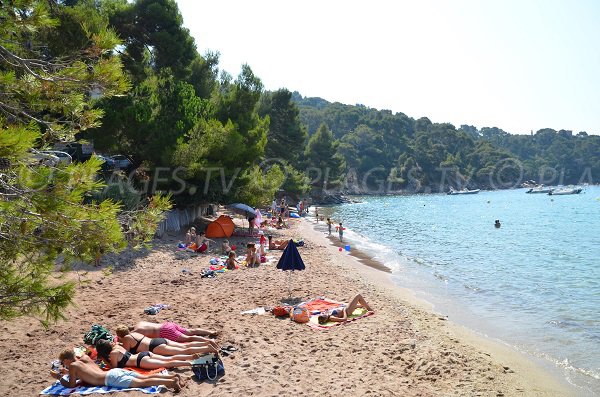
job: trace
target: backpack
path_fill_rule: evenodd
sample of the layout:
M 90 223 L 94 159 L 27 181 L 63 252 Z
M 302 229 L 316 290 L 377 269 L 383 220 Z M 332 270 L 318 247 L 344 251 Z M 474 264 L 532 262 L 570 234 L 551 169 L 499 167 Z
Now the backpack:
M 310 318 L 310 314 L 307 308 L 306 307 L 302 307 L 296 306 L 291 310 L 290 315 L 291 319 L 296 322 L 299 323 L 305 323 L 309 322 Z
M 107 340 L 111 342 L 113 341 L 113 337 L 109 330 L 102 326 L 98 324 L 94 324 L 89 332 L 85 334 L 82 341 L 86 344 L 95 346 L 96 342 L 102 339 Z

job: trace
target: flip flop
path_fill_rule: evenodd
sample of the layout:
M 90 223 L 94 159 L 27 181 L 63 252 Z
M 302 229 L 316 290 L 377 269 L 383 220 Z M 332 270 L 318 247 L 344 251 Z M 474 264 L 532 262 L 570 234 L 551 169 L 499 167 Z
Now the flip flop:
M 231 345 L 227 345 L 229 346 L 221 347 L 221 350 L 224 350 L 230 352 L 234 352 L 238 350 L 237 348 Z
M 221 347 L 220 350 L 220 354 L 226 357 L 232 354 L 238 350 L 238 349 L 233 346 L 227 346 L 225 347 Z

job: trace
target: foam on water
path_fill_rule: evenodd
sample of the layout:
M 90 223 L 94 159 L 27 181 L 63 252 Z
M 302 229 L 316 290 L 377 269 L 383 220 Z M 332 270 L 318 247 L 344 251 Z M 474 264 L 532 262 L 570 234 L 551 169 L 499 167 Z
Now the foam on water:
M 580 388 L 582 395 L 600 395 L 600 262 L 600 202 L 594 198 L 600 196 L 600 187 L 589 187 L 580 195 L 566 196 L 526 195 L 523 190 L 488 192 L 468 196 L 424 195 L 389 197 L 364 197 L 361 204 L 347 204 L 319 211 L 345 224 L 344 240 L 353 247 L 367 253 L 391 269 L 396 283 L 413 290 L 422 298 L 434 304 L 435 310 L 464 325 L 501 340 L 549 363 L 569 381 Z M 495 219 L 501 219 L 502 227 L 496 230 L 493 225 Z

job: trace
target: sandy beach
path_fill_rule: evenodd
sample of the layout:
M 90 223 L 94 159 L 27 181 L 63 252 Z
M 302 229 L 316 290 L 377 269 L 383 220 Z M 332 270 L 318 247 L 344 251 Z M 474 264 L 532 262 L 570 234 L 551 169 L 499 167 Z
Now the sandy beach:
M 354 256 L 339 251 L 334 242 L 313 228 L 312 218 L 292 221 L 290 229 L 270 231 L 276 238 L 303 238 L 306 246 L 298 248 L 306 266 L 306 271 L 293 273 L 291 296 L 304 300 L 323 297 L 345 302 L 360 292 L 375 310 L 374 315 L 324 331 L 316 331 L 307 326 L 270 315 L 248 315 L 240 312 L 259 307 L 275 307 L 288 295 L 286 273 L 275 269 L 276 262 L 251 269 L 245 268 L 220 274 L 215 278 L 200 278 L 200 271 L 209 266 L 210 254 L 196 255 L 175 251 L 181 236 L 167 235 L 156 241 L 152 250 L 103 259 L 101 268 L 74 271 L 67 276 L 80 280 L 75 305 L 66 313 L 67 319 L 44 329 L 35 319 L 25 318 L 1 323 L 0 358 L 4 375 L 0 381 L 0 395 L 34 396 L 54 381 L 49 377 L 50 363 L 64 347 L 81 345 L 83 336 L 95 322 L 112 330 L 120 323 L 133 325 L 140 320 L 158 322 L 173 321 L 185 326 L 198 326 L 219 330 L 218 343 L 238 347 L 234 355 L 223 358 L 226 374 L 217 381 L 198 383 L 192 379 L 178 396 L 298 396 L 568 396 L 574 394 L 567 386 L 514 350 L 481 337 L 434 314 L 427 305 L 414 299 L 410 292 L 394 286 L 386 273 L 366 265 Z M 142 313 L 145 307 L 160 303 L 172 306 L 153 316 Z M 241 247 L 248 238 L 231 238 L 242 255 Z M 179 374 L 192 376 L 191 369 L 178 369 Z M 127 396 L 145 396 L 138 392 L 129 392 Z M 280 256 L 282 251 L 271 251 L 268 255 Z M 219 247 L 210 247 L 216 253 Z

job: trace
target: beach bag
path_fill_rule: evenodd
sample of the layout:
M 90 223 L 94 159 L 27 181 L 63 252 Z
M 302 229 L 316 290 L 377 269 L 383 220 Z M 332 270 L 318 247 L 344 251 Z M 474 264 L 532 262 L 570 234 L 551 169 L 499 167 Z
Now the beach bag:
M 86 344 L 95 346 L 96 342 L 102 339 L 107 340 L 111 342 L 113 341 L 113 337 L 109 330 L 102 326 L 98 324 L 94 324 L 89 332 L 85 334 L 82 341 Z
M 305 307 L 299 307 L 297 306 L 292 309 L 290 313 L 290 316 L 292 320 L 298 323 L 305 323 L 309 322 L 310 318 L 310 314 L 307 308 Z
M 199 381 L 210 380 L 215 380 L 218 376 L 222 376 L 225 372 L 224 367 L 222 360 L 215 355 L 211 353 L 212 354 L 207 354 L 199 358 L 192 361 L 192 370 L 194 374 L 195 374 Z
M 289 316 L 290 312 L 290 308 L 289 307 L 281 306 L 277 306 L 272 309 L 272 312 L 275 316 L 280 317 L 285 317 Z

